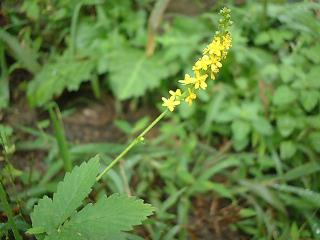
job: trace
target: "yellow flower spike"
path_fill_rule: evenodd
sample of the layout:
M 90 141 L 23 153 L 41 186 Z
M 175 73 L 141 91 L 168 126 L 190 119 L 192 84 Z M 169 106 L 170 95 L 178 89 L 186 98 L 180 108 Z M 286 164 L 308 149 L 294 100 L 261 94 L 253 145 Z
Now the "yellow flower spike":
M 189 74 L 185 74 L 185 76 L 184 80 L 180 80 L 178 81 L 184 85 L 193 84 L 195 82 L 195 78 L 191 77 Z
M 167 99 L 163 97 L 162 98 L 163 102 L 162 106 L 164 106 L 168 108 L 171 112 L 175 110 L 173 109 L 178 105 L 180 104 L 180 101 L 174 99 L 176 98 L 173 96 L 171 96 L 171 97 Z
M 232 45 L 232 38 L 230 33 L 229 28 L 232 24 L 230 13 L 230 9 L 224 8 L 220 11 L 221 20 L 220 18 L 219 23 L 218 29 L 215 33 L 212 40 L 203 51 L 202 56 L 197 60 L 192 68 L 194 75 L 185 74 L 184 79 L 178 82 L 184 85 L 188 85 L 188 90 L 185 91 L 179 88 L 174 91 L 170 90 L 169 92 L 171 96 L 168 98 L 162 98 L 163 102 L 163 106 L 167 107 L 172 112 L 178 104 L 179 105 L 182 99 L 191 105 L 196 98 L 197 98 L 196 91 L 200 89 L 205 90 L 208 86 L 206 81 L 209 75 L 213 81 L 214 80 L 222 66 L 222 60 L 226 58 L 228 51 Z
M 169 92 L 171 96 L 172 94 L 172 97 L 176 97 L 174 98 L 179 97 L 183 94 L 182 93 L 180 89 L 175 90 L 177 91 L 175 91 L 170 90 Z
M 206 73 L 205 75 L 199 76 L 196 77 L 195 88 L 195 89 L 199 89 L 200 88 L 204 90 L 206 89 L 207 85 L 207 83 L 205 82 L 208 76 Z
M 186 97 L 185 101 L 190 105 L 192 105 L 193 100 L 197 98 L 195 97 L 197 97 L 195 93 L 193 92 L 192 91 L 189 87 L 188 90 L 189 95 Z

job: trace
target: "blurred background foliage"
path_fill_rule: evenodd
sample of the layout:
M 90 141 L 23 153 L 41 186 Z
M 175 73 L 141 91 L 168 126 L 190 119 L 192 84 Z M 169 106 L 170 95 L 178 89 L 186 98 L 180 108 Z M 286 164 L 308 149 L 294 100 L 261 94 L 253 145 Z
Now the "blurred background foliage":
M 62 164 L 57 139 L 52 131 L 46 109 L 55 100 L 62 111 L 60 116 L 65 125 L 69 151 L 74 162 L 80 162 L 97 153 L 101 154 L 106 164 L 155 116 L 156 111 L 161 111 L 160 102 L 161 96 L 175 87 L 178 80 L 191 71 L 191 67 L 217 28 L 218 10 L 225 5 L 231 8 L 234 25 L 232 29 L 233 46 L 217 79 L 209 85 L 208 91 L 200 93 L 198 102 L 190 107 L 183 105 L 149 136 L 146 144 L 138 147 L 115 169 L 105 177 L 103 187 L 97 187 L 94 199 L 102 192 L 118 192 L 132 194 L 145 199 L 157 208 L 157 213 L 140 228 L 128 239 L 320 239 L 320 222 L 318 209 L 320 205 L 320 154 L 320 7 L 317 1 L 238 0 L 234 1 L 187 0 L 81 0 L 27 0 L 21 1 L 5 0 L 1 2 L 0 23 L 0 53 L 1 67 L 0 90 L 0 113 L 2 142 L 9 150 L 0 160 L 2 181 L 6 184 L 19 229 L 23 231 L 30 226 L 29 213 L 39 197 L 52 192 L 63 175 Z M 79 127 L 72 134 L 93 134 L 91 129 L 84 133 L 80 126 L 98 125 L 98 132 L 107 132 L 111 135 L 80 141 L 70 136 L 72 124 Z M 4 236 L 9 230 L 4 220 L 0 225 L 0 231 Z M 109 120 L 99 123 L 106 115 Z

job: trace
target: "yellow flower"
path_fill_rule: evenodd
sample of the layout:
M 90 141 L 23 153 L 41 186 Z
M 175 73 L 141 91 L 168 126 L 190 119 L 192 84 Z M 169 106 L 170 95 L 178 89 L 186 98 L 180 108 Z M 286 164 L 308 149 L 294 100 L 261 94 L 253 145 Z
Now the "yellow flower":
M 220 58 L 218 57 L 212 57 L 211 60 L 211 68 L 213 64 L 214 65 L 219 68 L 223 67 L 222 66 L 221 61 L 220 63 Z
M 182 93 L 180 89 L 175 90 L 177 91 L 175 91 L 170 90 L 169 92 L 171 96 L 172 94 L 172 97 L 177 98 L 175 97 L 179 97 L 183 94 Z
M 222 51 L 224 50 L 224 47 L 221 42 L 220 37 L 215 37 L 213 41 L 207 46 L 208 47 L 204 49 L 204 53 L 207 54 L 213 55 L 213 54 L 219 57 L 222 55 Z
M 206 73 L 205 75 L 197 76 L 196 79 L 195 83 L 194 86 L 195 84 L 195 89 L 199 89 L 200 88 L 204 90 L 206 89 L 207 85 L 207 83 L 205 82 L 208 76 Z
M 206 71 L 208 66 L 208 64 L 209 66 L 211 62 L 209 57 L 208 55 L 204 55 L 203 57 L 198 60 L 195 64 L 192 69 L 195 70 L 202 70 Z
M 213 72 L 211 72 L 211 79 L 214 80 L 215 80 L 215 73 Z
M 195 93 L 193 92 L 192 91 L 189 87 L 188 89 L 188 93 L 190 94 L 186 97 L 185 101 L 188 102 L 188 103 L 190 106 L 195 98 L 196 100 L 196 96 L 197 97 Z
M 184 80 L 179 80 L 179 82 L 185 85 L 189 84 L 193 84 L 195 82 L 195 78 L 192 77 L 191 78 L 189 74 L 185 74 L 185 76 Z
M 232 37 L 231 37 L 230 33 L 227 33 L 223 38 L 223 45 L 226 50 L 228 50 L 231 46 L 232 41 Z
M 180 103 L 180 101 L 174 99 L 176 98 L 173 96 L 171 96 L 171 97 L 167 99 L 163 97 L 162 98 L 163 102 L 162 106 L 164 106 L 168 108 L 171 112 L 174 110 L 175 106 L 179 105 Z

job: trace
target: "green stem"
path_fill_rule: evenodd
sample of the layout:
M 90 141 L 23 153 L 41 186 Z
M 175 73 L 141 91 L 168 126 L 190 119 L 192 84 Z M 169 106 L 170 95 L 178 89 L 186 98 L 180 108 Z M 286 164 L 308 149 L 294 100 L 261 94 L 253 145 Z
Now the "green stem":
M 96 99 L 100 99 L 101 98 L 101 94 L 99 80 L 97 75 L 93 75 L 95 76 L 92 76 L 91 82 L 91 86 L 95 97 Z
M 66 172 L 71 171 L 72 169 L 72 164 L 69 150 L 67 141 L 66 139 L 64 130 L 62 125 L 61 120 L 59 120 L 57 112 L 59 108 L 52 106 L 50 106 L 48 111 L 49 111 L 50 118 L 52 122 L 56 139 L 58 144 L 60 155 L 64 162 L 64 167 Z
M 80 10 L 82 6 L 82 3 L 78 3 L 76 6 L 74 11 L 73 14 L 71 22 L 71 46 L 72 56 L 74 57 L 76 53 L 76 41 L 77 29 L 77 25 L 79 17 Z
M 143 141 L 143 138 L 145 135 L 147 133 L 164 117 L 168 110 L 166 110 L 160 114 L 148 127 L 130 143 L 114 160 L 110 163 L 96 179 L 98 182 L 102 177 L 102 176 L 106 174 L 116 163 L 120 160 L 137 144 Z
M 10 207 L 9 203 L 6 196 L 6 193 L 1 181 L 0 182 L 0 202 L 2 203 L 3 209 L 5 213 L 6 214 L 8 219 L 8 223 L 10 226 L 14 235 L 15 239 L 20 240 L 22 240 L 22 238 L 18 231 L 17 227 L 14 221 L 12 211 Z

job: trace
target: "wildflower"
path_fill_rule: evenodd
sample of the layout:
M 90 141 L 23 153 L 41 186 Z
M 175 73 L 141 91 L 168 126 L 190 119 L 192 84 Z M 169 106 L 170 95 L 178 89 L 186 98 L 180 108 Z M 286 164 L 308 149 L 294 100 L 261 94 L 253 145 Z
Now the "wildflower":
M 167 99 L 163 97 L 162 98 L 163 102 L 162 106 L 165 106 L 166 107 L 172 112 L 176 106 L 180 104 L 180 101 L 174 99 L 176 98 L 173 96 L 171 96 L 171 97 Z
M 211 62 L 209 57 L 208 55 L 204 55 L 202 58 L 197 61 L 193 67 L 193 70 L 202 70 L 206 71 Z
M 207 54 L 214 55 L 220 57 L 222 54 L 223 49 L 224 51 L 224 46 L 223 46 L 221 41 L 219 37 L 215 37 L 213 41 L 206 47 L 208 48 L 205 48 L 204 53 Z
M 179 80 L 179 82 L 185 85 L 192 84 L 195 82 L 195 78 L 191 77 L 189 74 L 185 74 L 185 76 L 184 80 Z
M 231 48 L 232 39 L 230 33 L 227 33 L 223 38 L 223 43 L 222 43 L 225 49 L 228 50 L 229 50 L 230 46 Z
M 177 91 L 174 91 L 170 90 L 169 92 L 171 96 L 172 94 L 172 97 L 176 98 L 177 97 L 181 97 L 182 94 L 180 89 L 175 90 Z
M 170 90 L 169 93 L 171 95 L 168 99 L 162 98 L 163 102 L 163 106 L 167 107 L 172 112 L 176 106 L 180 104 L 180 100 L 185 100 L 190 106 L 197 96 L 195 90 L 201 89 L 205 90 L 207 87 L 206 79 L 207 80 L 209 74 L 211 75 L 211 79 L 215 79 L 222 65 L 221 61 L 226 58 L 228 51 L 232 44 L 232 40 L 231 35 L 228 30 L 232 23 L 229 9 L 223 8 L 220 12 L 221 18 L 219 22 L 219 28 L 214 35 L 213 39 L 203 51 L 202 57 L 197 60 L 192 68 L 194 76 L 190 76 L 189 74 L 185 74 L 184 80 L 179 80 L 179 84 L 188 85 L 187 91 L 184 91 L 179 88 L 175 91 Z
M 205 82 L 208 76 L 207 74 L 203 75 L 196 76 L 196 80 L 194 84 L 195 88 L 195 89 L 199 89 L 200 88 L 204 90 L 206 89 L 207 85 L 207 83 Z
M 189 94 L 186 98 L 185 100 L 190 106 L 195 98 L 196 100 L 196 96 L 197 97 L 195 93 L 193 92 L 192 91 L 189 87 L 188 90 L 188 94 Z

